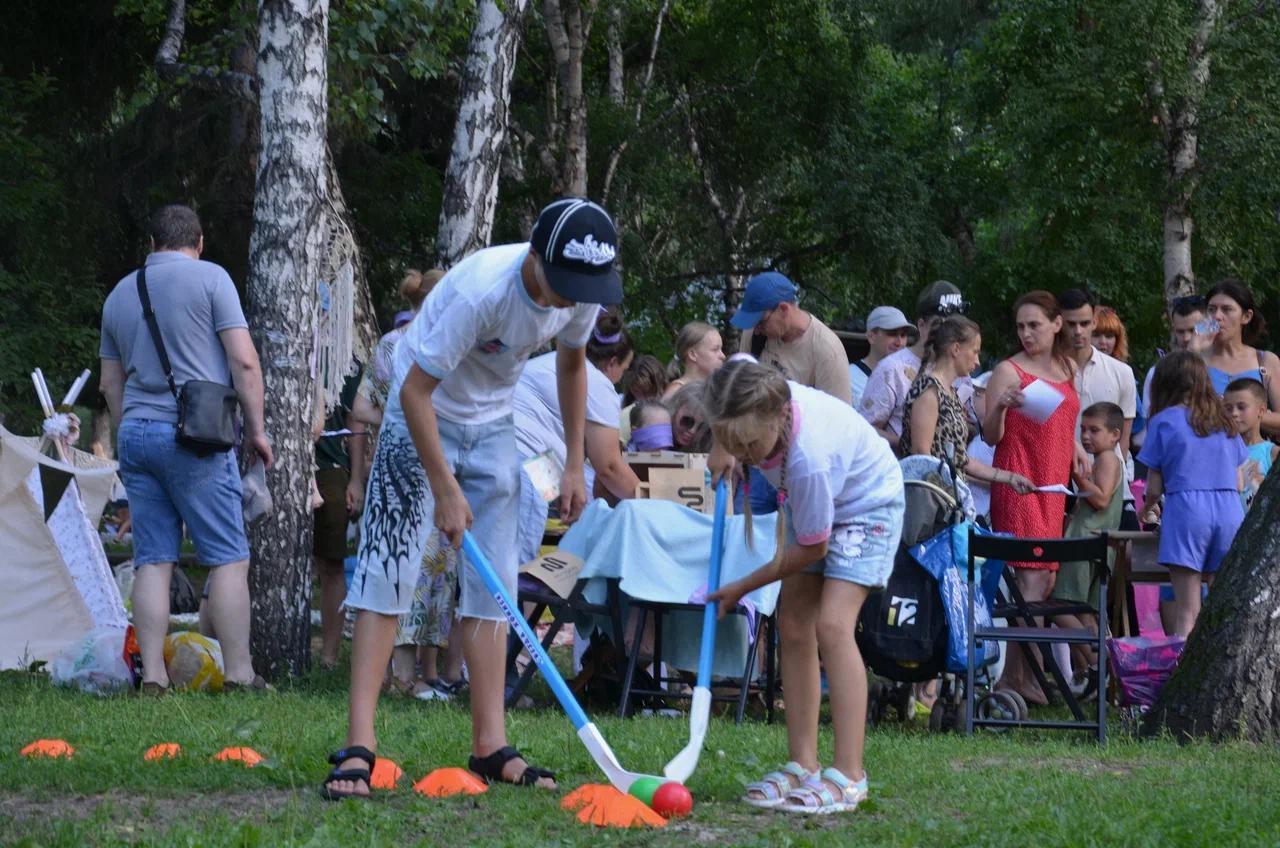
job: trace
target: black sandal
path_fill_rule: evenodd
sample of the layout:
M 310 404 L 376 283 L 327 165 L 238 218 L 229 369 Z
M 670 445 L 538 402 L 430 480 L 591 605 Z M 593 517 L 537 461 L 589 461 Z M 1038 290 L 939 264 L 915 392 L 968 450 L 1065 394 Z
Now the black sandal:
M 376 761 L 376 755 L 363 746 L 353 746 L 337 751 L 329 756 L 328 762 L 335 766 L 322 784 L 321 795 L 325 800 L 334 801 L 350 798 L 369 799 L 371 792 L 371 773 Z M 361 794 L 354 792 L 340 792 L 332 790 L 329 785 L 337 781 L 363 781 L 370 790 L 370 794 Z M 349 759 L 360 759 L 367 763 L 368 769 L 339 769 L 338 765 Z
M 507 780 L 502 774 L 505 764 L 514 759 L 524 758 L 515 747 L 506 746 L 483 758 L 471 756 L 468 763 L 469 770 L 484 779 L 487 783 L 496 782 L 524 786 L 534 786 L 539 779 L 545 778 L 554 781 L 555 773 L 546 769 L 528 765 L 516 781 Z

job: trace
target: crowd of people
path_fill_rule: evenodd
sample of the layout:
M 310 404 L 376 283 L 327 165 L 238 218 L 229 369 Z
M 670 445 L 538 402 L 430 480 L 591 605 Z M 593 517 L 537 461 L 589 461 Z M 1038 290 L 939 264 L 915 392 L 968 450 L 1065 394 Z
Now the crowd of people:
M 947 461 L 973 492 L 979 521 L 997 532 L 1040 538 L 1160 525 L 1159 562 L 1170 569 L 1173 635 L 1185 635 L 1258 487 L 1280 451 L 1264 434 L 1280 432 L 1280 388 L 1269 379 L 1280 361 L 1257 346 L 1266 329 L 1248 287 L 1233 279 L 1171 304 L 1170 343 L 1138 386 L 1122 317 L 1083 289 L 1027 292 L 1016 300 L 1008 324 L 1012 354 L 984 369 L 983 336 L 959 287 L 942 280 L 927 285 L 916 299 L 914 321 L 893 305 L 876 306 L 865 319 L 866 356 L 852 362 L 839 335 L 801 305 L 800 289 L 781 272 L 751 277 L 728 324 L 740 334 L 736 353 L 726 358 L 724 336 L 708 322 L 690 322 L 675 335 L 671 363 L 635 348 L 622 313 L 615 226 L 603 208 L 584 200 L 565 198 L 544 208 L 527 243 L 484 248 L 448 271 L 408 272 L 400 291 L 409 306 L 316 431 L 315 561 L 321 584 L 322 664 L 336 665 L 344 622 L 353 633 L 348 734 L 322 790 L 327 798 L 366 797 L 375 756 L 374 713 L 383 691 L 439 700 L 469 686 L 473 726 L 471 770 L 489 780 L 553 787 L 554 774 L 529 763 L 508 743 L 502 710 L 508 690 L 504 614 L 456 549 L 470 528 L 504 584 L 514 593 L 517 565 L 536 557 L 550 513 L 572 523 L 592 496 L 618 501 L 636 497 L 638 480 L 623 451 L 673 450 L 706 453 L 712 473 L 740 481 L 734 499 L 746 516 L 778 511 L 778 547 L 771 563 L 711 595 L 726 611 L 759 585 L 782 580 L 778 615 L 791 761 L 748 786 L 746 802 L 808 814 L 853 809 L 867 793 L 862 754 L 868 679 L 852 635 L 862 601 L 889 578 L 902 527 L 904 503 L 899 458 L 922 453 Z M 164 690 L 164 598 L 183 523 L 211 574 L 209 605 L 233 684 L 261 687 L 248 655 L 247 551 L 233 453 L 193 454 L 174 445 L 180 401 L 148 336 L 135 274 L 114 290 L 103 313 L 102 386 L 119 427 L 121 474 L 129 495 L 135 556 L 135 612 L 149 691 Z M 234 288 L 219 266 L 198 260 L 204 243 L 193 211 L 167 206 L 156 215 L 147 270 L 177 382 L 211 380 L 234 386 L 244 415 L 244 461 L 273 461 L 263 430 L 261 373 Z M 1011 563 L 1024 598 L 1094 599 L 1098 577 L 1090 563 Z M 836 754 L 825 770 L 818 758 L 819 655 L 832 706 Z M 1046 700 L 1020 654 L 1011 652 L 999 684 L 1041 704 Z M 1100 658 L 1081 652 L 1060 658 L 1086 694 Z M 359 521 L 359 561 L 348 588 L 342 569 L 349 520 Z M 558 496 L 548 500 L 527 469 L 545 462 L 562 476 Z M 1085 615 L 1075 625 L 1101 626 Z

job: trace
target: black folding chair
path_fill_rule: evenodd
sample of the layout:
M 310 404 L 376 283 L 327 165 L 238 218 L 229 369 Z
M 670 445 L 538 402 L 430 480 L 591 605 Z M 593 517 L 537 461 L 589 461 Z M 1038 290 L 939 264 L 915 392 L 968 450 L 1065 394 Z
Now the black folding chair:
M 969 535 L 967 627 L 972 636 L 968 643 L 966 699 L 966 732 L 971 735 L 974 727 L 1009 727 L 1014 726 L 1068 730 L 1093 730 L 1100 744 L 1105 743 L 1106 732 L 1105 719 L 1107 683 L 1106 640 L 1107 587 L 1109 578 L 1107 533 L 1081 538 L 1049 539 L 1015 538 L 977 534 L 971 527 Z M 1048 683 L 1035 659 L 1031 646 L 1038 646 L 1045 666 L 1053 677 L 1075 720 L 1063 721 L 996 718 L 975 716 L 976 646 L 986 640 L 1005 642 L 1022 650 L 1040 685 L 1047 693 Z M 1006 580 L 1010 594 L 1008 601 L 998 602 L 992 611 L 992 619 L 1007 619 L 1011 625 L 975 627 L 976 559 L 991 559 L 1007 562 L 1051 562 L 1092 561 L 1098 566 L 1099 584 L 1098 606 L 1052 600 L 1029 602 L 1023 598 L 1010 568 L 1006 567 Z M 1098 655 L 1098 684 L 1096 718 L 1089 720 L 1070 689 L 1068 680 L 1054 658 L 1049 646 L 1062 643 L 1093 645 Z M 1036 625 L 1037 616 L 1051 621 L 1057 615 L 1097 614 L 1099 625 L 1096 633 L 1080 628 L 1065 628 Z
M 549 650 L 555 638 L 566 624 L 572 624 L 578 614 L 600 616 L 608 619 L 616 642 L 621 645 L 623 632 L 621 595 L 618 578 L 605 578 L 606 595 L 603 603 L 592 603 L 584 595 L 589 580 L 578 580 L 567 598 L 562 597 L 539 581 L 532 579 L 522 581 L 518 592 L 518 602 L 522 610 L 527 604 L 532 604 L 526 619 L 535 632 L 546 612 L 551 611 L 552 619 L 541 641 L 542 648 Z M 507 694 L 506 704 L 509 708 L 515 705 L 527 687 L 536 669 L 535 663 L 528 661 Z M 513 637 L 509 639 L 508 668 L 514 668 L 518 657 L 523 649 L 518 640 Z
M 628 606 L 636 611 L 632 647 L 628 654 L 627 666 L 619 708 L 619 715 L 626 718 L 634 699 L 642 697 L 664 700 L 691 699 L 693 695 L 664 688 L 669 684 L 686 682 L 683 678 L 673 675 L 663 675 L 662 627 L 664 615 L 675 612 L 697 613 L 700 622 L 704 606 L 700 605 L 631 600 Z M 721 681 L 721 685 L 737 686 L 738 692 L 733 695 L 712 695 L 712 702 L 736 702 L 735 723 L 742 724 L 749 695 L 754 691 L 763 693 L 766 703 L 766 723 L 773 723 L 777 684 L 775 659 L 777 635 L 773 616 L 758 615 L 755 638 L 748 642 L 746 661 L 742 677 L 735 681 Z M 639 688 L 634 685 L 645 627 L 651 616 L 654 623 L 654 688 Z M 761 645 L 765 651 L 765 681 L 762 689 L 756 682 L 756 662 Z M 732 614 L 746 616 L 740 608 Z

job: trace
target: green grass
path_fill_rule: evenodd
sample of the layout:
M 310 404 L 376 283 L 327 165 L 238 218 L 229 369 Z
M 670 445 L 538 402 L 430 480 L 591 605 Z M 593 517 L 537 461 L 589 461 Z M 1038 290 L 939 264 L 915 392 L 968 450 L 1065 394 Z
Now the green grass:
M 328 754 L 342 739 L 345 726 L 345 683 L 338 675 L 315 675 L 273 696 L 182 694 L 159 700 L 134 697 L 98 698 L 52 688 L 40 677 L 0 674 L 0 845 L 452 845 L 890 845 L 1273 845 L 1280 841 L 1280 754 L 1275 747 L 1189 745 L 1115 738 L 1104 750 L 1078 736 L 1040 734 L 938 736 L 912 726 L 873 729 L 866 744 L 872 799 L 854 814 L 814 821 L 751 809 L 736 802 L 744 783 L 786 759 L 784 727 L 714 719 L 700 767 L 688 784 L 697 801 L 693 817 L 660 831 L 597 831 L 580 824 L 558 807 L 558 795 L 498 786 L 478 798 L 429 800 L 410 791 L 407 784 L 440 765 L 463 765 L 469 749 L 469 716 L 461 707 L 384 697 L 377 722 L 383 752 L 398 761 L 411 780 L 368 803 L 325 804 L 316 794 Z M 511 738 L 534 762 L 557 769 L 564 789 L 603 780 L 558 709 L 515 712 L 509 719 Z M 655 773 L 687 740 L 687 721 L 658 718 L 621 720 L 599 716 L 599 724 L 627 768 Z M 23 744 L 40 737 L 63 737 L 79 750 L 70 761 L 27 760 L 17 755 Z M 270 760 L 255 770 L 208 760 L 226 745 L 251 745 Z M 143 764 L 142 751 L 157 742 L 179 742 L 185 754 L 177 761 Z M 825 727 L 821 746 L 829 752 L 830 734 Z

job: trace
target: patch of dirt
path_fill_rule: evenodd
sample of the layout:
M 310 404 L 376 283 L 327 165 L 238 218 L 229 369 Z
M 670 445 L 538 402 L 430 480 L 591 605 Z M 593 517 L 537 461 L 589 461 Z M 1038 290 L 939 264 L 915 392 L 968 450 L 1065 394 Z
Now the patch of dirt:
M 1021 759 L 998 757 L 985 757 L 972 759 L 957 759 L 950 762 L 954 772 L 962 772 L 977 769 L 1000 769 L 1015 770 L 1033 768 L 1047 768 L 1086 775 L 1109 774 L 1123 776 L 1131 774 L 1137 766 L 1133 763 L 1117 761 L 1103 761 L 1080 758 L 1051 758 Z
M 298 797 L 298 791 L 264 788 L 250 792 L 224 793 L 215 792 L 193 793 L 178 799 L 143 797 L 119 791 L 95 795 L 50 795 L 39 799 L 12 793 L 0 793 L 0 818 L 18 826 L 27 821 L 44 824 L 54 820 L 82 820 L 94 817 L 102 810 L 112 823 L 128 829 L 143 822 L 148 827 L 164 828 L 174 822 L 189 823 L 202 812 L 215 811 L 243 818 L 257 818 L 270 811 L 276 811 L 290 800 Z

